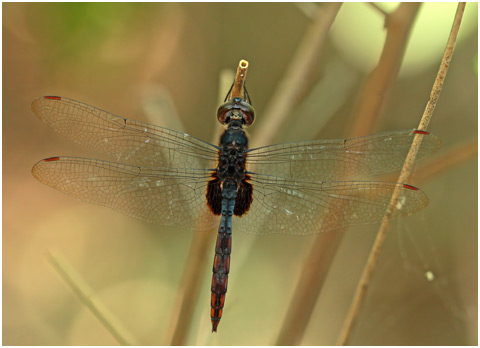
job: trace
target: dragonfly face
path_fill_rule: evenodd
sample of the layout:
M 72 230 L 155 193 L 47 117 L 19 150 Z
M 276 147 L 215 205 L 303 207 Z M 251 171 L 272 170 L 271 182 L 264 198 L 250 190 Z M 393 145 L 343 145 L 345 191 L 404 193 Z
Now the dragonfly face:
M 231 124 L 230 123 L 231 120 L 239 120 L 242 125 L 249 126 L 253 124 L 255 116 L 255 113 L 253 108 L 248 102 L 244 101 L 240 98 L 234 98 L 223 104 L 218 108 L 217 115 L 218 121 L 223 125 Z
M 220 107 L 217 114 L 219 121 L 227 126 L 217 146 L 177 131 L 124 118 L 68 98 L 48 96 L 35 99 L 31 105 L 35 115 L 59 133 L 73 141 L 102 153 L 108 160 L 71 157 L 53 157 L 39 161 L 32 169 L 33 175 L 40 181 L 76 198 L 115 209 L 129 215 L 146 221 L 189 228 L 218 229 L 213 270 L 211 306 L 212 327 L 215 331 L 222 315 L 229 273 L 232 230 L 258 234 L 278 233 L 296 235 L 305 235 L 335 230 L 346 226 L 380 222 L 395 190 L 399 190 L 401 199 L 393 216 L 408 216 L 424 208 L 428 202 L 426 195 L 420 190 L 408 184 L 371 181 L 370 177 L 398 170 L 402 165 L 414 137 L 418 135 L 424 137 L 417 159 L 424 158 L 439 149 L 440 141 L 430 133 L 416 130 L 396 131 L 352 139 L 322 140 L 272 145 L 248 150 L 248 140 L 242 128 L 253 124 L 255 115 L 250 103 L 239 98 L 232 98 Z M 214 215 L 221 216 L 215 221 L 205 217 L 204 211 L 208 206 Z

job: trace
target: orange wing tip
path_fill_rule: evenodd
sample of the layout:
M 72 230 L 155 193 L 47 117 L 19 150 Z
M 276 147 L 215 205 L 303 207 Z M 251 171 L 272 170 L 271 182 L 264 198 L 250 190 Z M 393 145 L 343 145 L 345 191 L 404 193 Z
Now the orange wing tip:
M 404 188 L 412 190 L 417 191 L 420 189 L 411 185 L 405 184 L 403 184 L 403 186 Z
M 59 96 L 44 96 L 44 99 L 55 100 L 61 100 L 61 97 Z
M 57 161 L 61 158 L 59 157 L 49 157 L 51 158 L 47 158 L 42 161 L 46 162 Z
M 415 130 L 414 129 L 413 134 L 417 134 L 428 135 L 430 134 L 430 132 L 421 130 Z

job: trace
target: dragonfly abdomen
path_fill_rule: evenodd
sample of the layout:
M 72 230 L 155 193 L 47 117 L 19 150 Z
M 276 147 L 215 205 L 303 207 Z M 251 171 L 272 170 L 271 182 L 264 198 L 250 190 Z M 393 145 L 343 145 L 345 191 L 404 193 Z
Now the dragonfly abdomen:
M 216 242 L 211 291 L 212 291 L 211 300 L 211 310 L 212 332 L 216 332 L 219 323 L 222 316 L 223 309 L 228 283 L 228 276 L 230 264 L 231 245 L 232 237 L 232 219 L 237 193 L 237 186 L 234 180 L 228 180 L 223 184 L 222 199 L 222 215 Z

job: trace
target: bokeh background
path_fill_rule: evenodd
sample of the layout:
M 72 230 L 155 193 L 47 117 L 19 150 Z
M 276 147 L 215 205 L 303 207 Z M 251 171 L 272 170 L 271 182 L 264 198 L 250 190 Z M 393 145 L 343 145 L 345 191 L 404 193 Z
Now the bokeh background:
M 96 156 L 56 135 L 30 112 L 30 101 L 41 95 L 60 95 L 76 99 L 126 117 L 178 129 L 211 142 L 217 129 L 215 114 L 220 94 L 219 77 L 223 69 L 236 67 L 240 58 L 250 61 L 247 83 L 260 125 L 263 112 L 311 22 L 315 4 L 262 3 L 228 4 L 217 3 L 123 4 L 3 3 L 3 345 L 112 345 L 119 344 L 75 296 L 44 258 L 48 249 L 62 253 L 99 297 L 143 345 L 167 344 L 178 290 L 193 232 L 142 223 L 112 210 L 79 202 L 37 182 L 29 172 L 39 159 L 56 155 Z M 430 205 L 419 214 L 393 223 L 350 344 L 364 345 L 477 345 L 477 161 L 475 156 L 452 166 L 418 184 L 430 197 Z M 210 334 L 209 303 L 210 259 L 187 343 L 210 345 L 263 345 L 275 343 L 301 268 L 313 237 L 255 236 L 234 234 L 230 285 L 224 315 L 217 334 Z M 305 94 L 276 140 L 281 141 L 345 137 L 348 124 L 355 119 L 355 107 L 361 88 L 378 60 L 385 37 L 382 15 L 366 3 L 346 3 L 341 7 Z M 410 38 L 403 68 L 374 131 L 415 128 L 424 110 L 455 13 L 455 4 L 424 3 Z M 441 138 L 444 145 L 432 160 L 477 139 L 477 4 L 469 3 L 447 80 L 429 129 Z M 378 226 L 351 229 L 345 234 L 301 344 L 309 345 L 332 345 L 337 337 Z M 262 145 L 262 137 L 252 126 L 251 138 Z

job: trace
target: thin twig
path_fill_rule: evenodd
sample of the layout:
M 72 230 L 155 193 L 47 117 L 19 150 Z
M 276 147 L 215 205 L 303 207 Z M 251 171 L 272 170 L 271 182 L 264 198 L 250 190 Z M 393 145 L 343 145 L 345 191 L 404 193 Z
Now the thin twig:
M 232 89 L 230 93 L 230 99 L 236 98 L 240 98 L 245 99 L 244 92 L 244 88 L 245 82 L 248 66 L 248 61 L 242 59 L 239 63 L 235 77 L 234 83 L 232 87 Z
M 199 298 L 201 284 L 207 269 L 207 263 L 209 259 L 209 254 L 215 235 L 214 231 L 210 230 L 205 231 L 197 230 L 193 237 L 184 270 L 176 302 L 175 311 L 173 315 L 173 321 L 170 338 L 168 340 L 169 345 L 185 345 L 192 323 L 194 311 Z M 240 60 L 235 79 L 234 84 L 230 93 L 230 98 L 243 97 L 243 89 L 248 66 L 247 60 Z M 199 220 L 202 221 L 209 216 L 213 215 L 206 209 L 204 211 L 205 216 Z
M 124 325 L 112 314 L 103 302 L 99 300 L 95 293 L 87 284 L 78 273 L 59 252 L 53 252 L 48 250 L 46 254 L 46 259 L 53 267 L 57 273 L 66 283 L 79 299 L 94 315 L 121 345 L 138 345 L 137 341 Z
M 359 282 L 351 305 L 338 340 L 336 345 L 343 345 L 347 344 L 352 332 L 357 317 L 364 300 L 367 289 L 385 239 L 387 230 L 400 195 L 400 190 L 395 190 L 390 203 L 379 230 L 375 241 L 365 267 Z M 450 35 L 438 73 L 432 89 L 430 97 L 419 125 L 418 129 L 425 130 L 431 118 L 443 86 L 444 81 L 452 56 L 465 7 L 465 3 L 459 3 Z M 415 158 L 421 144 L 422 136 L 418 134 L 414 139 L 410 150 L 397 182 L 406 182 L 410 176 Z
M 322 233 L 315 237 L 298 282 L 278 338 L 275 345 L 296 345 L 300 343 L 309 321 L 315 305 L 320 294 L 327 275 L 337 250 L 344 235 L 346 229 L 340 229 L 332 233 Z M 402 37 L 396 37 L 395 35 L 408 35 L 410 29 L 418 11 L 418 6 L 410 4 L 402 3 L 397 10 L 402 14 L 406 27 L 401 30 L 389 28 L 390 22 L 387 27 L 387 32 L 394 30 L 395 34 L 394 36 L 387 34 L 389 42 L 384 45 L 396 52 L 401 52 L 405 49 L 407 40 Z M 397 61 L 396 57 L 390 54 L 385 53 L 387 48 L 384 48 L 384 53 L 381 57 L 378 65 L 389 68 L 390 70 L 383 68 L 382 71 L 387 75 L 396 77 L 398 72 L 397 63 L 392 62 L 392 60 Z M 361 97 L 371 99 L 371 94 L 377 93 L 376 89 L 368 88 L 368 83 Z M 365 134 L 369 134 L 372 130 L 364 128 Z M 390 84 L 383 86 L 390 89 L 394 84 Z M 380 109 L 371 110 L 377 115 Z M 395 26 L 404 26 L 400 23 L 396 23 Z M 373 123 L 369 123 L 369 127 L 373 127 Z M 398 46 L 392 44 L 397 42 Z M 391 16 L 395 16 L 394 12 Z M 356 134 L 349 134 L 353 136 Z
M 340 8 L 341 3 L 324 3 L 317 11 L 316 18 L 307 31 L 289 65 L 283 78 L 279 83 L 277 88 L 265 110 L 259 123 L 255 130 L 256 134 L 261 134 L 262 141 L 273 140 L 278 133 L 280 128 L 292 111 L 299 99 L 307 87 L 307 82 L 312 72 L 314 67 L 318 65 L 318 59 L 326 41 L 327 34 Z M 252 147 L 260 145 L 257 141 Z

